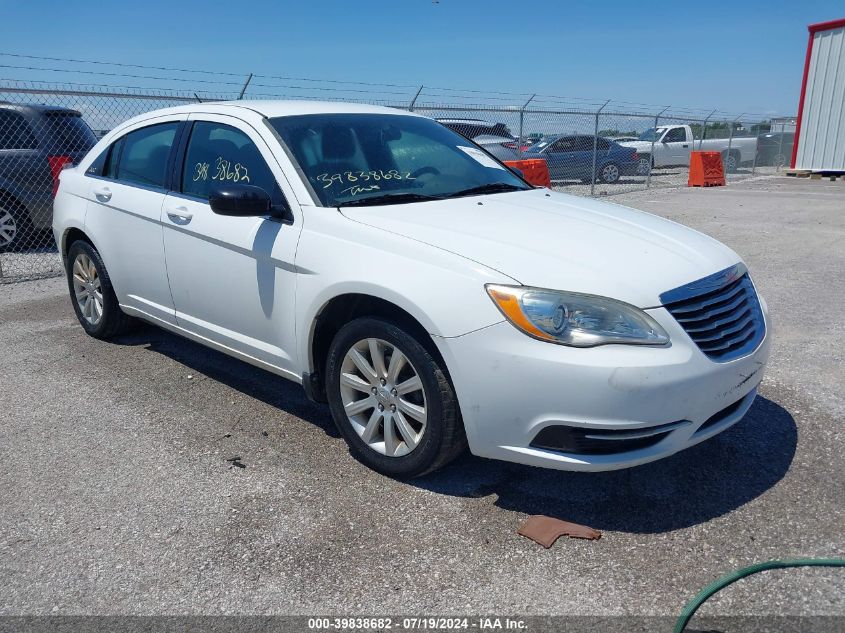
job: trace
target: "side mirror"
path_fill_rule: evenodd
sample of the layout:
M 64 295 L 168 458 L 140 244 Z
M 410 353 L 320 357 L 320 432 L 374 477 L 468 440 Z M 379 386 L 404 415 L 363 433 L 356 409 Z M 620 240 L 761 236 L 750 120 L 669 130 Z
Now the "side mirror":
M 227 184 L 211 190 L 209 194 L 209 204 L 213 212 L 220 215 L 242 217 L 271 215 L 272 202 L 269 194 L 262 188 L 256 186 L 244 184 Z

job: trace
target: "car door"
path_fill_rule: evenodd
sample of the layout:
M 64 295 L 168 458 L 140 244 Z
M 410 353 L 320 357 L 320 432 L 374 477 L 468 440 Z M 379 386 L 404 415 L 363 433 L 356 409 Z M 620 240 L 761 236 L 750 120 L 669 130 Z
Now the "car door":
M 666 158 L 662 164 L 671 165 L 687 165 L 689 162 L 689 156 L 691 149 L 691 141 L 687 139 L 687 132 L 685 128 L 681 127 L 676 127 L 668 130 L 662 142 L 665 149 Z
M 301 213 L 289 186 L 267 143 L 255 129 L 245 122 L 229 115 L 192 115 L 181 149 L 179 163 L 174 171 L 176 185 L 163 204 L 164 242 L 169 280 L 179 326 L 185 330 L 254 361 L 296 376 L 294 304 L 295 276 L 294 260 L 301 224 Z M 275 217 L 233 217 L 214 214 L 208 203 L 209 191 L 233 183 L 248 184 L 265 188 L 278 207 L 289 205 L 291 218 L 285 220 Z
M 85 225 L 90 235 L 97 236 L 96 245 L 107 267 L 119 301 L 123 305 L 166 323 L 175 324 L 175 312 L 168 282 L 162 238 L 161 212 L 169 182 L 174 147 L 182 124 L 188 115 L 176 115 L 143 122 L 122 133 L 91 165 L 86 173 L 91 182 Z
M 580 178 L 584 177 L 581 171 L 583 166 L 580 166 L 578 137 L 564 137 L 558 139 L 545 149 L 544 153 L 549 167 L 551 178 L 557 180 L 563 180 Z

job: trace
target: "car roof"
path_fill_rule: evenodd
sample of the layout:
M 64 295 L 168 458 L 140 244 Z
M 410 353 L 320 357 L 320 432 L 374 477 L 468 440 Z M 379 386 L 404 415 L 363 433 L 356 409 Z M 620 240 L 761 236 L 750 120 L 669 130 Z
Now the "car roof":
M 543 142 L 553 142 L 562 139 L 566 139 L 587 138 L 592 139 L 594 135 L 588 134 L 560 134 L 562 135 L 551 136 L 547 136 L 542 139 Z M 604 138 L 603 136 L 598 138 Z
M 239 111 L 248 110 L 269 118 L 313 114 L 388 114 L 412 116 L 421 116 L 414 113 L 404 110 L 382 106 L 355 103 L 328 101 L 290 100 L 241 100 L 239 101 L 211 102 L 199 102 L 155 111 L 156 115 L 199 112 L 208 113 L 231 114 Z
M 79 111 L 69 108 L 58 106 L 51 106 L 43 104 L 22 104 L 5 101 L 0 101 L 0 109 L 15 110 L 21 112 L 36 114 L 47 113 L 62 113 L 74 116 L 82 116 Z
M 493 126 L 496 125 L 488 121 L 480 119 L 464 118 L 437 118 L 436 120 L 441 123 L 465 124 L 469 124 L 489 126 Z

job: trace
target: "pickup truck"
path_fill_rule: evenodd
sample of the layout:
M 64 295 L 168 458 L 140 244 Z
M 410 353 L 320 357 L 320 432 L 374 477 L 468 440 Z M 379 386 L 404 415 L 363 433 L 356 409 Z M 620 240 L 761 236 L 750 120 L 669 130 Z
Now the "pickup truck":
M 712 139 L 695 139 L 690 125 L 667 125 L 649 129 L 642 133 L 636 141 L 622 142 L 622 146 L 635 148 L 640 159 L 637 172 L 642 175 L 648 173 L 649 167 L 688 166 L 690 158 L 690 152 L 694 150 L 721 152 L 726 172 L 735 172 L 742 163 L 753 161 L 757 147 L 757 137 L 740 137 Z M 651 155 L 653 141 L 653 156 Z

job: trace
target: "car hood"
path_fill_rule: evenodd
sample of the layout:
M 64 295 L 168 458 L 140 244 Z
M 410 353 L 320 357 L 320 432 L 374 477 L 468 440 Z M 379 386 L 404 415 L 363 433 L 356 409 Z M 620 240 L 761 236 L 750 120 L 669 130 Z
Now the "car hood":
M 736 264 L 740 259 L 732 250 L 710 237 L 684 226 L 650 214 L 618 205 L 537 189 L 537 190 L 398 205 L 341 208 L 341 212 L 350 219 L 449 251 L 497 271 L 524 285 L 606 296 L 627 302 L 642 308 L 658 306 L 660 294 Z

